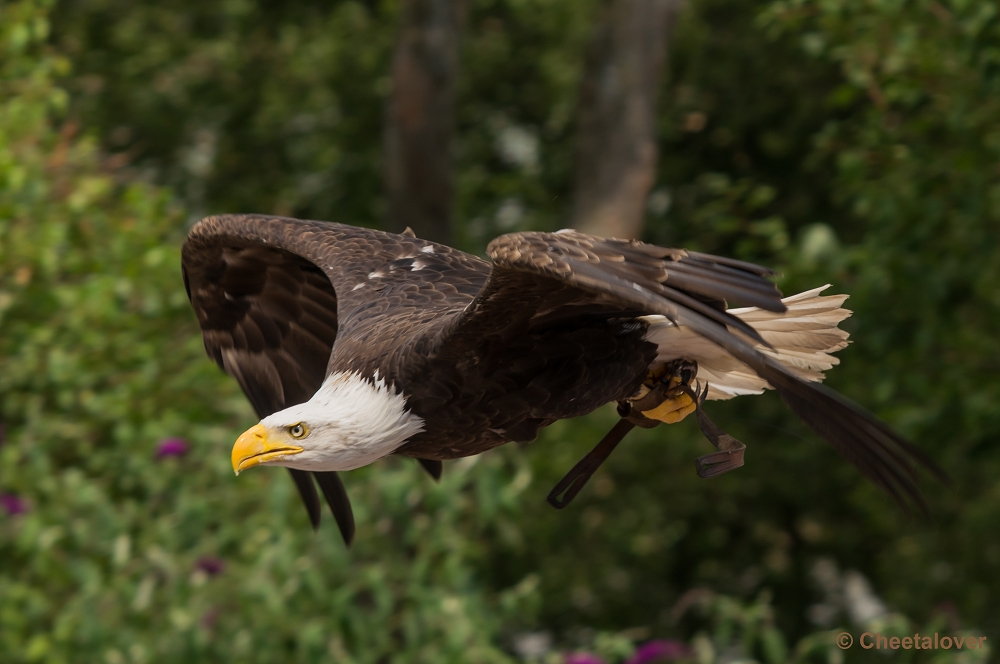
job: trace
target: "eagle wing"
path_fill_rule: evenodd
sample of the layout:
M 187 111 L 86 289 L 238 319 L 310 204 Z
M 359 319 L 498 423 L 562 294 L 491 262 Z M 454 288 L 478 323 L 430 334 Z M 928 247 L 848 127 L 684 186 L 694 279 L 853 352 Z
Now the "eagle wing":
M 324 259 L 324 242 L 308 237 L 313 227 L 294 220 L 271 217 L 230 215 L 207 218 L 193 228 L 182 252 L 182 268 L 186 289 L 202 330 L 206 352 L 230 375 L 236 379 L 260 418 L 307 400 L 319 389 L 326 375 L 327 362 L 338 332 L 338 296 L 330 277 L 316 263 Z M 320 502 L 312 477 L 319 484 L 347 543 L 353 538 L 354 522 L 351 506 L 342 482 L 335 472 L 310 472 L 290 469 L 314 528 L 320 523 Z
M 920 493 L 914 461 L 947 482 L 946 476 L 926 454 L 860 406 L 823 385 L 802 380 L 755 346 L 764 342 L 748 324 L 725 312 L 726 300 L 770 311 L 785 311 L 778 290 L 766 278 L 772 271 L 749 263 L 628 241 L 598 238 L 573 231 L 553 233 L 515 233 L 496 238 L 487 249 L 494 266 L 484 289 L 442 336 L 438 352 L 458 354 L 476 344 L 484 335 L 502 333 L 504 329 L 526 319 L 540 322 L 612 305 L 634 315 L 660 315 L 716 344 L 775 388 L 789 407 L 867 477 L 905 507 L 910 500 L 926 513 L 927 507 Z

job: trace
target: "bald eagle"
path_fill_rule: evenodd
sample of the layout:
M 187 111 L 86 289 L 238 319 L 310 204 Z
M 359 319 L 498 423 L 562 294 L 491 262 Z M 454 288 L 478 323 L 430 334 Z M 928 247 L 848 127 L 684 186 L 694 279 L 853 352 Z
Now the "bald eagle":
M 231 458 L 236 473 L 261 464 L 289 468 L 315 527 L 321 517 L 315 477 L 349 545 L 355 529 L 351 508 L 338 472 L 356 469 L 393 453 L 414 457 L 437 479 L 442 461 L 474 455 L 511 441 L 529 441 L 554 421 L 583 415 L 614 401 L 623 420 L 554 490 L 549 502 L 564 506 L 631 426 L 674 422 L 697 410 L 702 429 L 720 451 L 699 460 L 698 473 L 708 477 L 742 465 L 742 444 L 722 432 L 702 413 L 701 402 L 776 389 L 786 404 L 866 476 L 900 502 L 927 510 L 918 488 L 915 463 L 943 476 L 928 456 L 850 400 L 819 384 L 848 335 L 836 326 L 851 313 L 841 307 L 847 296 L 823 296 L 819 288 L 784 299 L 769 278 L 771 270 L 741 261 L 629 241 L 602 238 L 573 231 L 512 233 L 494 239 L 488 247 L 489 262 L 446 246 L 413 237 L 334 223 L 255 215 L 224 215 L 205 218 L 192 228 L 182 251 L 184 283 L 201 327 L 207 353 L 239 383 L 261 420 L 237 440 Z M 728 301 L 745 307 L 728 310 Z

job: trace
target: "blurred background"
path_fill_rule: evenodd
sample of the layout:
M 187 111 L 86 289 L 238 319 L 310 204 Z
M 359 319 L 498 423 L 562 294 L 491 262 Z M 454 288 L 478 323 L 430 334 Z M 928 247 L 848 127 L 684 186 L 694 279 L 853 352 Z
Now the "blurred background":
M 270 1 L 0 0 L 0 662 L 504 662 L 571 663 L 883 661 L 885 653 L 835 647 L 837 632 L 951 633 L 1000 641 L 1000 187 L 1000 20 L 997 3 L 950 0 L 412 0 Z M 708 405 L 715 421 L 749 445 L 746 467 L 708 482 L 695 477 L 693 459 L 711 450 L 693 421 L 633 432 L 570 508 L 558 513 L 543 500 L 550 488 L 617 420 L 612 408 L 550 427 L 537 441 L 446 464 L 440 485 L 409 460 L 390 458 L 344 476 L 359 521 L 355 546 L 346 551 L 331 517 L 314 534 L 287 473 L 265 468 L 233 478 L 228 450 L 254 418 L 237 385 L 207 359 L 180 279 L 179 254 L 186 231 L 201 215 L 223 212 L 270 213 L 415 232 L 479 254 L 497 233 L 571 227 L 753 260 L 777 268 L 785 294 L 828 283 L 850 296 L 852 343 L 826 382 L 875 412 L 933 456 L 955 480 L 950 490 L 924 478 L 932 519 L 911 519 L 791 415 L 773 394 Z M 989 650 L 891 652 L 893 662 L 989 661 Z

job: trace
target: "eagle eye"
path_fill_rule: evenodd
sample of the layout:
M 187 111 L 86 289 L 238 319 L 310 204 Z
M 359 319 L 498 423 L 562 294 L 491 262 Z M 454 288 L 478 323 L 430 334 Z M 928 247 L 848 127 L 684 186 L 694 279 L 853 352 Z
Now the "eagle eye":
M 307 430 L 305 426 L 300 423 L 289 427 L 288 431 L 293 438 L 298 439 L 304 438 L 307 433 Z

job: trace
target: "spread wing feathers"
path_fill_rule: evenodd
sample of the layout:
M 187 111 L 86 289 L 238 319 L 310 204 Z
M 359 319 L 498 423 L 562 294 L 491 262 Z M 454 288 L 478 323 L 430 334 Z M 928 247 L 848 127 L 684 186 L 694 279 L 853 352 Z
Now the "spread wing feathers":
M 718 324 L 731 326 L 762 343 L 766 343 L 751 326 L 726 312 L 726 302 L 730 300 L 776 312 L 785 312 L 779 291 L 766 277 L 774 273 L 769 269 L 748 263 L 676 249 L 669 249 L 633 241 L 600 238 L 569 230 L 554 233 L 513 233 L 496 238 L 487 248 L 494 267 L 486 284 L 449 333 L 482 325 L 495 327 L 498 316 L 521 315 L 526 292 L 544 290 L 554 295 L 548 311 L 543 303 L 535 306 L 534 317 L 552 321 L 560 317 L 556 309 L 572 304 L 569 310 L 579 313 L 606 308 L 611 301 L 620 312 L 624 303 L 634 304 L 637 312 L 646 311 L 645 302 L 656 302 L 669 319 L 675 319 L 677 311 L 695 311 Z M 538 276 L 548 277 L 551 281 L 538 287 Z
M 307 261 L 287 252 L 269 248 L 216 246 L 210 251 L 185 253 L 184 268 L 191 301 L 201 326 L 207 354 L 239 382 L 260 417 L 309 399 L 322 383 L 330 352 L 337 333 L 337 297 L 323 272 Z
M 499 237 L 487 249 L 495 265 L 489 283 L 506 271 L 533 274 L 617 299 L 624 306 L 663 316 L 678 326 L 685 326 L 719 346 L 775 388 L 786 404 L 868 478 L 895 498 L 905 509 L 911 502 L 926 514 L 927 507 L 919 491 L 914 462 L 921 464 L 943 480 L 947 478 L 927 455 L 897 434 L 870 413 L 830 389 L 800 379 L 773 356 L 765 353 L 731 330 L 750 326 L 739 318 L 688 304 L 697 299 L 668 285 L 696 288 L 693 295 L 715 299 L 737 299 L 730 289 L 737 291 L 754 306 L 776 312 L 784 312 L 775 290 L 765 291 L 767 269 L 629 242 L 603 240 L 571 231 L 556 234 L 518 233 Z M 700 279 L 672 280 L 676 264 L 689 260 L 701 270 Z M 487 284 L 484 294 L 493 299 L 500 295 Z M 480 302 L 478 311 L 486 312 L 488 302 Z
M 849 333 L 838 328 L 838 324 L 851 315 L 851 311 L 842 307 L 847 295 L 824 296 L 820 294 L 830 286 L 826 285 L 782 299 L 788 311 L 777 313 L 753 307 L 727 310 L 729 314 L 737 317 L 754 328 L 772 348 L 757 344 L 757 350 L 771 356 L 796 377 L 809 382 L 820 382 L 825 377 L 823 372 L 838 364 L 839 360 L 830 354 L 847 347 Z M 708 399 L 722 400 L 745 394 L 759 394 L 772 387 L 748 366 L 714 343 L 687 327 L 675 325 L 662 316 L 650 316 L 645 318 L 650 325 L 646 339 L 658 345 L 658 361 L 663 362 L 681 358 L 694 359 L 699 363 L 698 379 L 709 386 Z
M 322 384 L 329 355 L 337 334 L 337 296 L 327 276 L 312 262 L 280 248 L 249 241 L 242 234 L 199 234 L 204 222 L 194 229 L 184 247 L 182 268 L 188 295 L 200 323 L 207 353 L 238 382 L 260 418 L 309 399 Z M 344 487 L 334 473 L 314 473 L 348 544 L 354 532 L 353 517 Z M 290 470 L 314 528 L 320 523 L 320 501 L 310 472 Z

